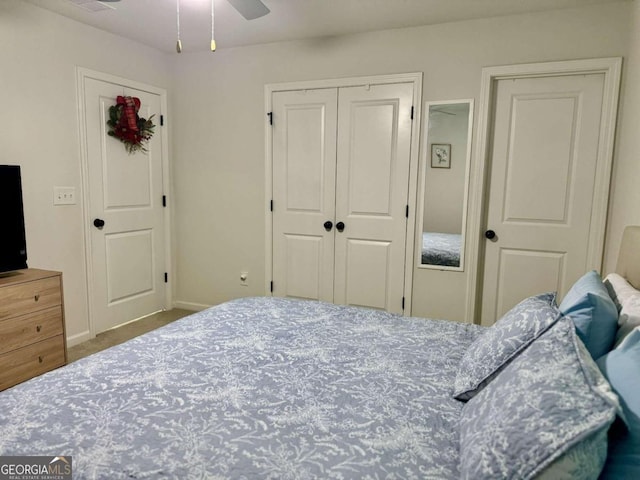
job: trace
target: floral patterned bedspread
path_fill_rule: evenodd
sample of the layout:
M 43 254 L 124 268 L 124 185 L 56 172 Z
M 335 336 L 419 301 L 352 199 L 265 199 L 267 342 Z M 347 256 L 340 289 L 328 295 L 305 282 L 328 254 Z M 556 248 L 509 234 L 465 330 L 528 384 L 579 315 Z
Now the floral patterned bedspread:
M 460 267 L 461 235 L 436 232 L 423 232 L 422 252 L 421 256 L 422 264 Z
M 483 327 L 453 322 L 408 318 L 373 310 L 278 298 L 251 298 L 232 301 L 190 316 L 118 346 L 83 359 L 0 393 L 0 455 L 73 455 L 74 479 L 234 478 L 299 479 L 392 479 L 459 478 L 457 418 L 463 404 L 451 398 L 453 375 L 463 352 Z

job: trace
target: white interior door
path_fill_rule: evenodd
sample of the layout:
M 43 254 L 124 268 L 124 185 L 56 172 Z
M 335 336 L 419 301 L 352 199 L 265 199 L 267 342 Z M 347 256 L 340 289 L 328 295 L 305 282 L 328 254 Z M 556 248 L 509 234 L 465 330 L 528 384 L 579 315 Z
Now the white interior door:
M 499 80 L 496 85 L 489 192 L 485 229 L 495 231 L 495 239 L 485 239 L 484 269 L 481 324 L 489 325 L 526 296 L 554 290 L 562 297 L 571 285 L 588 267 L 588 253 L 594 193 L 594 183 L 599 155 L 604 79 L 604 74 L 590 74 Z
M 345 225 L 336 229 L 334 302 L 339 304 L 360 305 L 402 314 L 403 303 L 407 220 L 406 213 L 408 198 L 412 119 L 413 83 L 401 83 L 341 88 L 339 94 L 336 205 L 336 226 Z
M 364 86 L 281 91 L 272 93 L 273 123 L 272 132 L 273 184 L 272 243 L 273 295 L 322 300 L 342 304 L 359 305 L 401 313 L 403 309 L 408 194 L 412 128 L 413 82 Z
M 126 322 L 163 309 L 165 305 L 165 236 L 162 200 L 163 194 L 162 130 L 159 125 L 161 102 L 159 95 L 91 78 L 85 78 L 84 90 L 87 154 L 89 212 L 93 223 L 94 219 L 104 220 L 103 228 L 91 227 L 91 250 L 92 292 L 91 305 L 94 333 L 98 333 Z M 154 114 L 155 132 L 147 146 L 148 152 L 129 154 L 120 141 L 107 135 L 108 108 L 115 104 L 117 95 L 135 96 L 141 99 L 140 117 L 148 118 Z
M 328 221 L 334 223 L 335 211 L 336 133 L 337 110 L 337 89 L 325 89 L 276 92 L 272 95 L 273 112 L 273 295 L 333 302 L 334 230 L 323 226 Z

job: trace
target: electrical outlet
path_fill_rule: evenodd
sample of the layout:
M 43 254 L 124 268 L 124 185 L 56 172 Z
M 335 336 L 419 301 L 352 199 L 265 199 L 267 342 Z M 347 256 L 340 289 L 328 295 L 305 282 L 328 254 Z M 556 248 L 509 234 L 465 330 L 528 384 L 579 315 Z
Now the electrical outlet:
M 243 286 L 248 286 L 248 272 L 241 272 L 240 275 L 240 285 Z
M 75 187 L 54 187 L 54 205 L 72 205 L 76 204 L 76 196 Z

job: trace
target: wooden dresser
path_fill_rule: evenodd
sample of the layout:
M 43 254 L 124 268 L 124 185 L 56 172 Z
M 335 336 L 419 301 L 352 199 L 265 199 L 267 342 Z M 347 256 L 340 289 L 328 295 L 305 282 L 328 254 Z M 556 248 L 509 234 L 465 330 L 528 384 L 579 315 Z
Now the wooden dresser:
M 58 272 L 34 269 L 27 269 L 0 276 L 0 391 L 65 364 L 67 359 L 62 286 L 62 274 Z

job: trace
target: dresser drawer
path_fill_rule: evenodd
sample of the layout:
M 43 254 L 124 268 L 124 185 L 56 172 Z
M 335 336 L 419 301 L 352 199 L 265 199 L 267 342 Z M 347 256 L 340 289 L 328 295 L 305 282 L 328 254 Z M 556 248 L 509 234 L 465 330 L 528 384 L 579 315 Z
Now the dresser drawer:
M 36 280 L 7 286 L 0 289 L 0 320 L 39 311 L 54 306 L 61 305 L 61 288 L 59 276 L 54 276 Z
M 2 390 L 33 377 L 65 364 L 64 343 L 63 335 L 59 335 L 25 347 L 0 355 L 0 390 Z
M 62 306 L 56 306 L 51 308 L 38 312 L 8 319 L 0 320 L 0 354 L 6 353 L 31 344 L 36 343 L 51 337 L 63 334 Z

